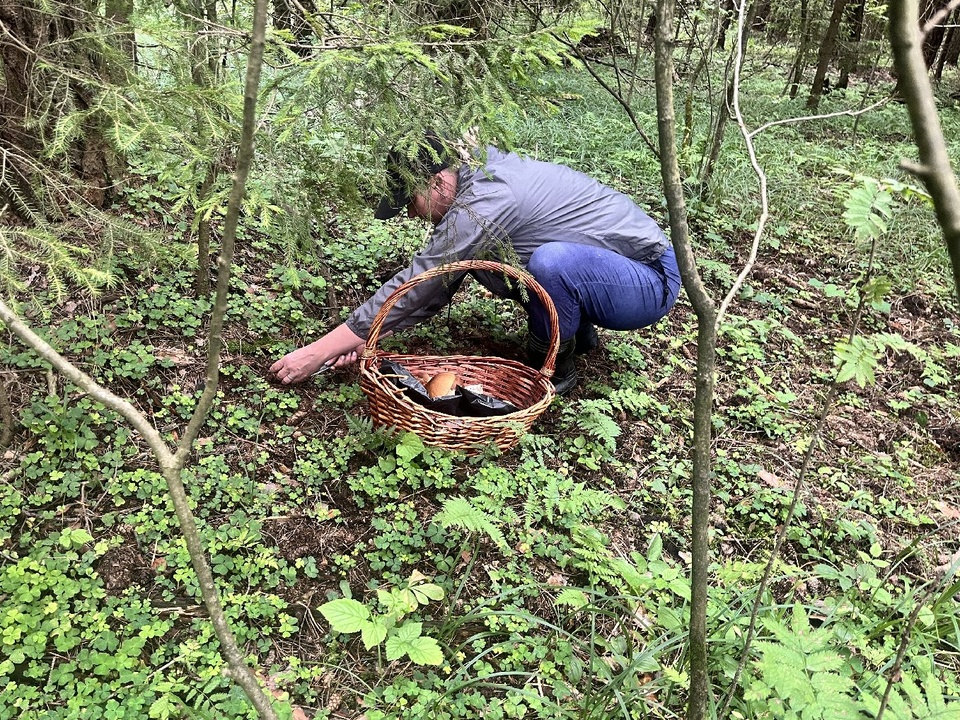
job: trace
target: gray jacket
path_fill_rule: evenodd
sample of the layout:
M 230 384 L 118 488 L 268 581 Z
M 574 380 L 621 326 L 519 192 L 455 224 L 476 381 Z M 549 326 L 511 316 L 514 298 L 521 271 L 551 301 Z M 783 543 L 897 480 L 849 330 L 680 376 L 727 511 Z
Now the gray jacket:
M 657 224 L 628 197 L 605 186 L 586 175 L 565 166 L 528 159 L 488 146 L 486 160 L 481 168 L 466 165 L 459 167 L 456 199 L 442 220 L 437 224 L 426 247 L 414 256 L 411 264 L 386 283 L 347 319 L 346 324 L 358 337 L 366 337 L 375 316 L 389 295 L 401 284 L 425 271 L 444 263 L 464 259 L 490 259 L 525 267 L 536 247 L 552 241 L 579 243 L 605 248 L 647 264 L 661 257 L 669 242 Z M 400 330 L 433 316 L 449 302 L 465 275 L 461 272 L 422 283 L 403 296 L 387 317 L 382 330 Z M 477 272 L 477 279 L 499 296 L 508 294 L 505 278 Z

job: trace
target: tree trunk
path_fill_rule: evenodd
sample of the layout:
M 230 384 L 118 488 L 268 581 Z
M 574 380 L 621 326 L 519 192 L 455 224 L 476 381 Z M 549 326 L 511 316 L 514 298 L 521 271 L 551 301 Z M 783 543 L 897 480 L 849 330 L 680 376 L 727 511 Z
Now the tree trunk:
M 115 32 L 118 38 L 118 44 L 133 68 L 136 64 L 136 47 L 135 36 L 129 25 L 130 17 L 134 9 L 133 0 L 105 0 L 104 16 L 107 21 L 116 25 Z
M 0 0 L 0 24 L 5 30 L 0 36 L 0 62 L 4 92 L 0 98 L 0 146 L 6 148 L 9 172 L 0 177 L 0 194 L 18 196 L 22 202 L 11 203 L 11 209 L 26 222 L 42 210 L 47 214 L 58 214 L 62 208 L 54 208 L 47 195 L 41 189 L 47 173 L 54 170 L 58 161 L 81 182 L 74 190 L 97 207 L 102 207 L 110 197 L 110 191 L 122 165 L 121 159 L 107 141 L 101 118 L 95 112 L 85 120 L 79 134 L 67 147 L 55 149 L 53 162 L 47 157 L 57 124 L 68 112 L 89 110 L 95 106 L 97 98 L 95 88 L 124 71 L 108 67 L 106 54 L 100 51 L 94 38 L 101 34 L 91 15 L 74 4 L 41 4 L 28 0 Z M 62 83 L 62 71 L 55 68 L 64 68 L 76 81 Z M 31 213 L 23 203 L 33 205 Z
M 734 13 L 734 0 L 725 0 L 724 4 L 721 10 L 720 23 L 716 45 L 716 49 L 722 50 L 725 49 L 725 43 L 726 33 L 728 29 Z
M 811 28 L 810 17 L 810 0 L 800 0 L 800 45 L 797 49 L 797 55 L 793 62 L 793 66 L 790 70 L 790 74 L 787 78 L 787 85 L 790 89 L 790 100 L 794 99 L 800 90 L 800 84 L 803 80 L 803 70 L 807 63 L 807 53 L 810 48 L 810 32 Z
M 849 84 L 850 72 L 854 72 L 859 68 L 860 58 L 859 50 L 863 32 L 863 25 L 866 0 L 854 0 L 847 5 L 846 20 L 848 27 L 848 44 L 843 50 L 839 76 L 837 87 L 846 89 Z
M 759 0 L 752 25 L 754 31 L 762 33 L 766 31 L 771 10 L 771 0 Z
M 273 10 L 272 15 L 274 27 L 278 30 L 285 30 L 293 36 L 293 42 L 287 45 L 302 58 L 310 54 L 309 44 L 315 33 L 303 11 L 305 10 L 312 14 L 317 11 L 313 0 L 298 0 L 294 3 L 290 0 L 273 0 Z
M 729 115 L 729 108 L 734 88 L 732 73 L 729 72 L 733 62 L 742 62 L 742 58 L 736 58 L 734 52 L 731 60 L 728 64 L 728 79 L 723 98 L 719 106 L 711 142 L 702 167 L 699 182 L 701 192 L 705 193 L 712 177 L 712 171 L 719 156 Z M 753 2 L 748 11 L 741 31 L 742 35 L 739 42 L 741 52 L 745 55 L 754 16 L 757 6 L 757 2 Z
M 923 182 L 933 201 L 937 220 L 941 228 L 952 266 L 955 289 L 960 298 L 960 190 L 952 167 L 932 90 L 926 70 L 917 19 L 918 15 L 916 0 L 890 0 L 890 38 L 900 91 L 908 110 L 922 165 L 910 168 Z
M 923 39 L 922 46 L 922 52 L 925 64 L 928 69 L 933 67 L 945 36 L 945 29 L 942 22 L 932 28 Z M 944 7 L 948 4 L 949 0 L 929 0 L 921 13 L 921 18 L 920 22 L 924 23 L 931 18 Z
M 951 16 L 952 19 L 946 24 L 949 26 L 942 45 L 941 51 L 937 58 L 934 70 L 934 77 L 939 82 L 942 78 L 943 72 L 946 65 L 950 65 L 956 67 L 958 58 L 960 54 L 960 32 L 957 31 L 957 24 L 960 23 L 960 11 L 955 11 Z
M 848 0 L 834 0 L 832 12 L 828 24 L 827 29 L 820 46 L 816 72 L 806 104 L 807 109 L 813 110 L 817 108 L 823 92 L 829 66 L 835 54 L 841 21 L 843 17 L 844 10 Z
M 954 67 L 957 67 L 960 60 L 960 32 L 956 28 L 952 28 L 953 36 L 944 54 L 944 64 Z M 953 25 L 960 24 L 960 10 L 954 16 Z
M 655 40 L 655 70 L 658 128 L 662 178 L 669 211 L 671 240 L 675 249 L 684 287 L 698 318 L 697 368 L 694 407 L 694 430 L 691 483 L 693 488 L 691 598 L 689 637 L 690 677 L 686 720 L 704 720 L 708 717 L 709 687 L 706 624 L 709 556 L 708 535 L 709 523 L 712 419 L 716 356 L 716 307 L 706 290 L 698 273 L 689 239 L 686 207 L 681 184 L 675 133 L 675 115 L 673 97 L 673 22 L 674 0 L 659 0 L 657 13 L 659 20 Z

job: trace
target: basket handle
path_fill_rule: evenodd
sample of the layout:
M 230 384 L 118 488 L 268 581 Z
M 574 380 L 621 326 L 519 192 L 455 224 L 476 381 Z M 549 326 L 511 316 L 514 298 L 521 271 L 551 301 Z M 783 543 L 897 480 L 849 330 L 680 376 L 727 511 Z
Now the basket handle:
M 558 318 L 553 301 L 542 287 L 529 273 L 499 262 L 473 259 L 447 263 L 428 270 L 412 278 L 401 285 L 387 298 L 373 320 L 361 358 L 366 365 L 373 359 L 384 323 L 391 310 L 401 297 L 414 287 L 436 277 L 455 272 L 476 271 L 487 271 L 503 274 L 520 282 L 535 294 L 547 310 L 550 329 L 550 338 L 549 349 L 540 373 L 548 379 L 553 376 L 559 344 L 559 327 Z

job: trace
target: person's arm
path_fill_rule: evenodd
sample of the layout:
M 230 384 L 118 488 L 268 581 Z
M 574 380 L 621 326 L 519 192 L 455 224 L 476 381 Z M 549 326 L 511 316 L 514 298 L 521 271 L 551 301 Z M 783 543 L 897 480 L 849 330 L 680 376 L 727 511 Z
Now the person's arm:
M 427 245 L 412 258 L 411 264 L 388 281 L 370 298 L 347 318 L 346 323 L 356 335 L 366 337 L 375 317 L 388 297 L 402 284 L 425 271 L 449 262 L 475 258 L 484 247 L 495 245 L 494 241 L 506 237 L 515 208 L 515 201 L 510 191 L 495 185 L 487 185 L 471 192 L 465 199 L 459 196 L 442 221 L 436 225 Z M 464 279 L 464 272 L 433 278 L 410 289 L 394 306 L 383 324 L 384 329 L 395 332 L 407 328 L 432 317 L 448 304 Z
M 364 348 L 365 340 L 352 332 L 346 324 L 342 324 L 313 343 L 293 351 L 274 363 L 268 371 L 284 384 L 298 383 L 307 379 L 324 365 L 332 361 L 332 365 L 339 366 L 355 362 Z

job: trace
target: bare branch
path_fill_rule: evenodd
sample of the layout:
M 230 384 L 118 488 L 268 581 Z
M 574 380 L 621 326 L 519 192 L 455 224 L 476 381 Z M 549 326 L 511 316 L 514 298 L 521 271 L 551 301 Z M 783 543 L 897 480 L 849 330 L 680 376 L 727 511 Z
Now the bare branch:
M 824 114 L 803 116 L 772 121 L 764 124 L 758 127 L 749 133 L 749 137 L 752 138 L 766 130 L 777 126 L 793 124 L 810 121 L 826 119 L 845 116 L 850 117 L 857 117 L 880 107 L 888 103 L 892 98 L 888 96 L 869 106 L 856 110 L 848 110 L 840 111 Z
M 9 445 L 13 435 L 14 421 L 11 405 L 7 388 L 6 373 L 0 373 L 0 449 L 6 448 Z
M 733 66 L 732 100 L 731 104 L 732 114 L 744 138 L 751 164 L 758 178 L 761 203 L 761 212 L 746 263 L 724 299 L 720 305 L 715 321 L 715 326 L 718 332 L 726 311 L 752 270 L 756 260 L 759 245 L 769 214 L 769 207 L 766 176 L 757 159 L 751 135 L 747 130 L 739 102 L 740 76 L 744 54 L 743 42 L 747 0 L 740 3 L 738 14 L 737 49 Z
M 922 40 L 936 27 L 955 9 L 960 6 L 960 0 L 951 0 L 950 2 L 934 14 L 925 24 L 920 33 Z
M 42 338 L 32 331 L 9 307 L 0 297 L 0 320 L 28 347 L 34 350 L 41 358 L 49 363 L 59 372 L 87 394 L 108 408 L 118 413 L 143 436 L 154 453 L 162 467 L 173 465 L 173 454 L 160 435 L 146 417 L 131 404 L 100 385 L 61 355 Z
M 160 465 L 198 581 L 202 597 L 229 668 L 229 675 L 243 690 L 260 716 L 266 720 L 278 720 L 273 707 L 246 661 L 245 653 L 238 646 L 225 616 L 180 472 L 215 395 L 217 383 L 223 319 L 226 311 L 227 293 L 238 216 L 253 152 L 253 138 L 256 120 L 255 113 L 265 38 L 267 0 L 256 0 L 252 39 L 248 62 L 244 102 L 243 130 L 228 208 L 219 264 L 218 291 L 212 315 L 208 343 L 207 379 L 204 392 L 175 455 L 147 418 L 129 403 L 101 386 L 71 363 L 25 325 L 0 297 L 0 320 L 18 337 L 61 373 L 94 399 L 121 415 L 145 438 Z

